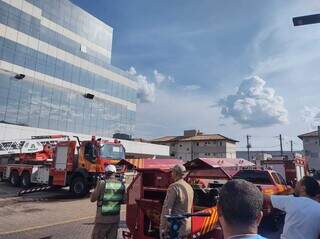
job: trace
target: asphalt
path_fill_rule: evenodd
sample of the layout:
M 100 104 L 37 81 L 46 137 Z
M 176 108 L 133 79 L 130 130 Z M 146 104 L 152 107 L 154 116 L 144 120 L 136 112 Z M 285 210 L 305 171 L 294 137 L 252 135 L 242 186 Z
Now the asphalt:
M 90 202 L 88 197 L 79 199 L 72 196 L 67 189 L 29 194 L 19 197 L 15 196 L 20 189 L 12 187 L 0 181 L 0 239 L 48 239 L 55 238 L 59 239 L 80 238 L 78 239 L 90 238 L 94 220 L 96 204 Z M 280 238 L 281 230 L 274 232 L 268 229 L 268 226 L 263 225 L 259 233 L 267 238 L 274 239 Z M 126 230 L 125 215 L 125 206 L 121 211 L 121 221 L 119 229 L 118 238 L 122 238 L 122 231 Z
M 87 239 L 91 237 L 91 233 L 93 228 L 93 219 L 81 219 L 74 222 L 62 222 L 62 224 L 32 229 L 16 232 L 0 236 L 0 239 L 63 239 L 61 238 L 70 239 Z M 118 239 L 122 238 L 122 231 L 126 229 L 125 221 L 120 223 L 118 234 Z

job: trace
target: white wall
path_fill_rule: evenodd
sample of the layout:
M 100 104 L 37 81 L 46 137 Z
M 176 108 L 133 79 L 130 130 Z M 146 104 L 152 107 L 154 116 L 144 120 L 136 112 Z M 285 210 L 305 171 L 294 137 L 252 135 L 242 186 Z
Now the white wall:
M 44 135 L 60 134 L 67 135 L 72 139 L 74 135 L 78 136 L 82 140 L 86 140 L 91 139 L 91 135 L 80 134 L 76 133 L 68 132 L 64 132 L 52 130 L 36 128 L 20 126 L 0 123 L 0 141 L 10 140 L 17 139 L 29 139 L 31 136 Z M 169 156 L 169 147 L 167 146 L 148 143 L 137 142 L 133 141 L 121 140 L 121 142 L 125 148 L 127 153 L 142 154 L 146 154 L 162 156 Z M 112 139 L 107 137 L 95 136 L 98 138 L 100 137 L 104 139 Z
M 309 169 L 313 169 L 320 170 L 320 148 L 317 137 L 306 137 L 304 138 L 303 139 L 303 145 L 306 156 L 308 160 L 309 168 Z

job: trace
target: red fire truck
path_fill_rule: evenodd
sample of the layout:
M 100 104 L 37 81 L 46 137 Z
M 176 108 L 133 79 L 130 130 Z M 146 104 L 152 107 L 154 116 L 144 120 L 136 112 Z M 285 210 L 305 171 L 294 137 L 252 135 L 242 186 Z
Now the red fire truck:
M 125 158 L 125 150 L 120 141 L 116 140 L 109 141 L 107 140 L 97 139 L 93 136 L 91 140 L 81 141 L 76 137 L 78 141 L 70 140 L 68 136 L 60 135 L 53 135 L 49 136 L 41 136 L 31 137 L 31 139 L 0 142 L 0 178 L 7 180 L 14 186 L 21 186 L 25 188 L 29 188 L 33 185 L 53 187 L 62 187 L 69 186 L 71 192 L 78 196 L 84 196 L 96 182 L 98 175 L 103 173 L 106 165 L 116 163 L 120 160 Z

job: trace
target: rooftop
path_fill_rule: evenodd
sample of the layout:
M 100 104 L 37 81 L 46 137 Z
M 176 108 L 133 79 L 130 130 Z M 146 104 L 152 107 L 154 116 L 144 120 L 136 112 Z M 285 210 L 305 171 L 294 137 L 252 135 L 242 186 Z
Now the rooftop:
M 233 142 L 235 143 L 240 141 L 238 141 L 227 137 L 220 134 L 203 134 L 202 132 L 198 131 L 193 131 L 187 130 L 189 131 L 185 131 L 183 136 L 166 136 L 154 139 L 149 142 L 158 143 L 185 141 L 206 141 L 223 140 Z
M 318 137 L 318 131 L 313 131 L 311 132 L 299 135 L 298 137 L 301 139 L 303 139 L 305 137 Z

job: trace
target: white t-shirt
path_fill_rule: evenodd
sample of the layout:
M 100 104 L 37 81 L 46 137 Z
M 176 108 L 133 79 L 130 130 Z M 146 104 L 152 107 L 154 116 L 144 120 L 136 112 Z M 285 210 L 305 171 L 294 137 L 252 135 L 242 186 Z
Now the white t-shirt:
M 274 207 L 286 212 L 285 223 L 281 237 L 281 239 L 318 239 L 320 232 L 320 203 L 306 197 L 282 196 L 278 196 L 274 195 L 276 196 L 271 196 L 271 202 Z

